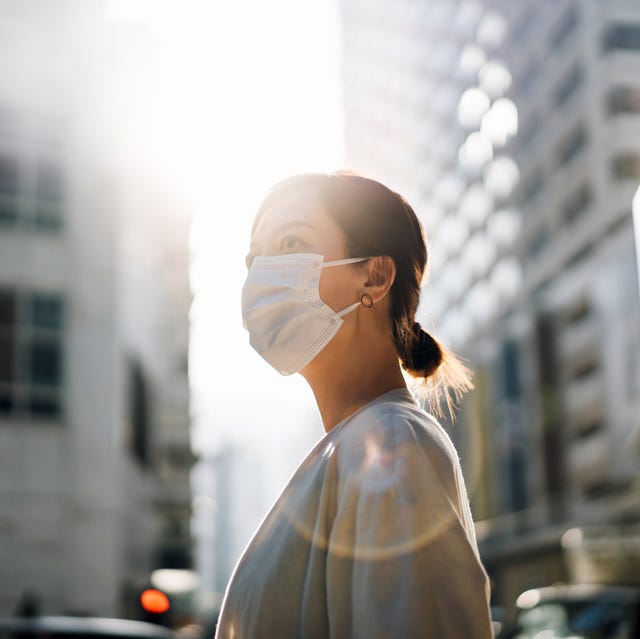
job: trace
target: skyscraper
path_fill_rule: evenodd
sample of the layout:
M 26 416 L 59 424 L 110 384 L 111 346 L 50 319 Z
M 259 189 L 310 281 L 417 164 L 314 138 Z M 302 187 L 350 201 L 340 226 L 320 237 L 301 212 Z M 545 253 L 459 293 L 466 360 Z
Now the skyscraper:
M 462 404 L 461 417 L 452 433 L 464 460 L 484 560 L 495 582 L 495 598 L 506 602 L 524 588 L 568 578 L 560 538 L 569 527 L 640 522 L 638 483 L 640 315 L 630 202 L 640 179 L 640 8 L 635 1 L 583 2 L 408 0 L 392 3 L 342 0 L 345 131 L 349 167 L 378 178 L 406 195 L 423 221 L 430 251 L 430 272 L 421 297 L 420 322 L 471 362 L 477 387 Z
M 147 582 L 154 567 L 189 567 L 190 531 L 187 347 L 190 294 L 188 280 L 188 216 L 184 205 L 146 164 L 120 154 L 109 97 L 119 95 L 101 58 L 105 50 L 125 44 L 120 26 L 104 22 L 103 3 L 4 3 L 0 25 L 0 564 L 0 615 L 27 607 L 45 613 L 122 614 L 126 597 Z

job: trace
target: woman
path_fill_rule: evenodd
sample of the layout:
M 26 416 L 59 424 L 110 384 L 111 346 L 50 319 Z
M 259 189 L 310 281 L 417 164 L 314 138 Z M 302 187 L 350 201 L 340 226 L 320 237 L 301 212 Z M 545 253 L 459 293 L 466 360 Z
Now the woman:
M 302 373 L 314 391 L 326 434 L 301 464 L 241 557 L 224 596 L 216 638 L 392 638 L 483 639 L 491 637 L 487 578 L 480 561 L 463 478 L 453 445 L 434 417 L 420 409 L 406 385 L 401 369 L 426 382 L 434 404 L 460 394 L 471 387 L 466 369 L 414 321 L 427 255 L 420 224 L 405 199 L 373 180 L 349 174 L 308 174 L 291 177 L 275 186 L 261 206 L 255 219 L 247 262 L 249 269 L 242 296 L 243 317 L 253 347 L 282 374 Z

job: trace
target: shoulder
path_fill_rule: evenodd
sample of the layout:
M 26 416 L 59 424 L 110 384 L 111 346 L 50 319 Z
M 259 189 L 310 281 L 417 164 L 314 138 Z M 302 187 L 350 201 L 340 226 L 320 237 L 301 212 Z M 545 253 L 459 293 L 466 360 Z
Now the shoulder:
M 447 473 L 459 464 L 457 453 L 447 433 L 436 419 L 413 402 L 404 399 L 399 400 L 390 399 L 384 401 L 376 402 L 366 407 L 341 426 L 334 441 L 338 455 L 339 465 L 343 470 L 349 470 L 366 459 L 384 458 L 388 463 L 417 462 L 428 463 L 436 470 Z
M 475 548 L 473 529 L 457 454 L 449 438 L 435 418 L 409 402 L 385 402 L 367 407 L 342 426 L 332 452 L 337 462 L 336 516 L 332 531 L 333 548 L 353 549 L 357 536 L 358 552 L 377 557 L 380 552 L 403 553 L 412 548 L 417 534 L 421 541 L 441 536 L 463 538 Z
M 346 499 L 345 503 L 355 500 L 388 500 L 394 510 L 399 498 L 417 506 L 441 511 L 453 505 L 457 510 L 460 506 L 461 471 L 457 454 L 447 434 L 435 418 L 421 409 L 414 401 L 378 401 L 362 410 L 342 426 L 333 443 L 338 483 L 338 500 Z

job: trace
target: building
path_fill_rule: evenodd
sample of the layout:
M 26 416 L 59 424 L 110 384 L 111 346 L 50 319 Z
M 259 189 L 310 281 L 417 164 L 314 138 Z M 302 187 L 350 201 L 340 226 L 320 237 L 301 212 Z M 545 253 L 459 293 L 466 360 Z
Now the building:
M 124 162 L 115 125 L 113 95 L 123 95 L 114 84 L 131 41 L 120 25 L 105 22 L 102 2 L 2 3 L 0 58 L 0 564 L 0 615 L 34 608 L 44 613 L 135 614 L 130 600 L 156 567 L 190 568 L 189 407 L 187 376 L 188 311 L 190 303 L 187 238 L 189 221 L 183 204 L 139 156 Z M 101 66 L 110 47 L 119 54 L 109 58 L 116 68 Z
M 407 196 L 423 221 L 430 247 L 431 271 L 423 295 L 420 320 L 474 367 L 476 388 L 465 400 L 453 434 L 464 461 L 484 561 L 494 581 L 494 600 L 509 605 L 523 589 L 570 578 L 561 539 L 568 529 L 607 524 L 608 544 L 616 544 L 616 530 L 640 523 L 639 449 L 640 309 L 631 210 L 632 197 L 640 181 L 640 7 L 633 1 L 504 2 L 498 1 L 369 2 L 342 0 L 345 131 L 349 167 L 383 180 Z

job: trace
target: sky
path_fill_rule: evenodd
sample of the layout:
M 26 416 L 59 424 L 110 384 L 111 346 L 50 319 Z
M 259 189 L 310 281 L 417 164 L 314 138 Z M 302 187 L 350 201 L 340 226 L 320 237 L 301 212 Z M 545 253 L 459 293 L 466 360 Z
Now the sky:
M 278 460 L 279 452 L 293 448 L 299 453 L 310 443 L 296 416 L 308 420 L 313 402 L 305 382 L 298 376 L 284 379 L 258 357 L 248 345 L 248 336 L 241 323 L 240 293 L 246 273 L 244 258 L 248 249 L 250 224 L 256 207 L 270 185 L 288 174 L 306 170 L 331 170 L 337 168 L 341 156 L 338 81 L 337 33 L 330 3 L 318 1 L 301 3 L 280 1 L 275 3 L 245 2 L 226 9 L 223 18 L 230 20 L 223 32 L 243 35 L 224 41 L 214 55 L 234 62 L 221 68 L 216 91 L 208 95 L 202 121 L 215 114 L 211 127 L 212 165 L 196 188 L 195 218 L 192 235 L 194 299 L 190 353 L 193 408 L 193 444 L 198 452 L 209 453 L 230 441 L 246 447 L 260 442 L 267 475 L 273 478 L 274 490 L 294 468 L 296 454 Z
M 213 2 L 206 0 L 111 0 L 108 6 L 112 20 L 143 22 L 156 43 L 154 71 L 149 74 L 147 91 L 154 103 L 130 134 L 143 137 L 139 127 L 148 128 L 150 143 L 193 210 L 190 278 L 194 297 L 190 317 L 191 331 L 189 356 L 192 422 L 192 446 L 197 455 L 211 457 L 231 446 L 253 462 L 257 499 L 250 507 L 240 528 L 246 535 L 255 527 L 313 443 L 324 434 L 310 390 L 301 376 L 281 377 L 250 348 L 240 313 L 240 293 L 246 273 L 245 261 L 252 218 L 262 197 L 273 183 L 293 173 L 312 170 L 331 171 L 341 168 L 343 155 L 339 62 L 339 30 L 336 4 L 322 0 L 292 0 Z M 194 472 L 194 501 L 201 506 L 209 499 L 206 475 Z M 212 510 L 199 508 L 207 516 Z

